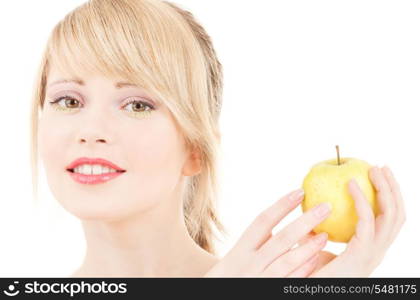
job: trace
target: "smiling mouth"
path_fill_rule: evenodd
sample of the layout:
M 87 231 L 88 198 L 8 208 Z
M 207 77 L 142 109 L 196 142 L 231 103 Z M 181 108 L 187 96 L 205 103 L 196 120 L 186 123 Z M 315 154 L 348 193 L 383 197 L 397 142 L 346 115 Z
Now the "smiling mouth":
M 106 172 L 102 172 L 98 174 L 94 174 L 93 171 L 84 173 L 84 172 L 80 173 L 79 174 L 78 169 L 76 173 L 73 169 L 68 168 L 66 171 L 73 180 L 80 184 L 89 184 L 87 185 L 101 184 L 109 181 L 120 176 L 121 175 L 127 171 L 125 170 L 114 170 Z
M 114 172 L 110 172 L 108 173 L 113 173 L 117 172 L 118 173 L 123 173 L 127 171 L 125 170 L 117 170 Z M 72 173 L 76 173 L 74 171 L 74 169 L 65 169 L 68 171 Z M 96 174 L 91 174 L 94 175 Z M 106 172 L 105 174 L 107 174 Z

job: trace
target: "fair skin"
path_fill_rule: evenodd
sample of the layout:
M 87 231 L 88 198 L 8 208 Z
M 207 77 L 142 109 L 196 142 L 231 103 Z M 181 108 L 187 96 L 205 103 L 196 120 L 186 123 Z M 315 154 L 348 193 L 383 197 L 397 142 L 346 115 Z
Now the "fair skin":
M 202 249 L 189 235 L 183 219 L 182 198 L 185 177 L 199 173 L 199 164 L 196 156 L 187 151 L 176 124 L 165 106 L 150 97 L 139 87 L 115 88 L 115 82 L 124 80 L 110 79 L 99 76 L 80 76 L 85 85 L 70 82 L 51 85 L 55 81 L 66 78 L 52 66 L 48 75 L 45 101 L 39 124 L 39 136 L 40 154 L 46 171 L 48 183 L 53 194 L 63 207 L 82 221 L 86 242 L 86 253 L 83 263 L 71 276 L 135 277 L 187 276 L 195 277 L 202 276 L 218 259 Z M 126 170 L 124 174 L 106 183 L 91 185 L 76 183 L 64 168 L 78 157 L 98 157 L 107 159 Z M 155 110 L 148 114 L 132 114 L 146 107 L 127 103 L 132 99 L 154 105 Z M 68 112 L 56 110 L 49 103 L 66 94 L 77 101 L 67 99 L 60 100 L 59 106 L 70 108 Z
M 405 218 L 403 202 L 399 187 L 389 168 L 372 168 L 369 172 L 370 179 L 375 187 L 381 210 L 380 215 L 374 218 L 372 211 L 359 187 L 350 183 L 348 189 L 355 202 L 359 219 L 356 232 L 345 251 L 337 256 L 322 250 L 327 243 L 325 234 L 313 235 L 311 230 L 329 216 L 328 207 L 322 206 L 312 209 L 273 235 L 272 229 L 303 200 L 304 195 L 288 194 L 261 213 L 245 231 L 231 250 L 221 259 L 203 250 L 189 235 L 184 222 L 182 199 L 185 177 L 200 173 L 200 160 L 194 151 L 187 150 L 176 124 L 167 108 L 138 87 L 115 88 L 115 83 L 120 80 L 91 75 L 80 76 L 84 81 L 84 86 L 70 82 L 51 85 L 55 81 L 66 78 L 52 66 L 48 76 L 45 102 L 39 125 L 39 138 L 40 152 L 51 191 L 65 209 L 81 220 L 86 240 L 86 252 L 83 264 L 70 276 L 77 277 L 307 277 L 369 276 L 381 261 L 400 230 Z M 86 185 L 75 182 L 64 169 L 70 162 L 81 156 L 106 158 L 126 170 L 124 174 L 108 182 L 95 185 Z M 136 111 L 136 106 L 127 103 L 128 98 L 154 106 L 150 114 L 134 115 L 128 111 Z M 57 110 L 49 103 L 64 95 L 70 96 L 59 103 L 69 111 Z

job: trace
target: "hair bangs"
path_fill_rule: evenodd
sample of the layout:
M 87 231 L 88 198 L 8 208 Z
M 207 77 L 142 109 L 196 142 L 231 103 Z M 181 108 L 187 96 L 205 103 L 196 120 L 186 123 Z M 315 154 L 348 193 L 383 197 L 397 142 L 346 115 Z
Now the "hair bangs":
M 60 73 L 71 78 L 78 78 L 95 74 L 110 78 L 125 80 L 141 87 L 164 103 L 165 99 L 176 98 L 175 94 L 184 92 L 178 87 L 185 86 L 186 79 L 178 80 L 186 70 L 185 50 L 168 36 L 168 30 L 155 30 L 161 25 L 156 14 L 154 18 L 150 17 L 150 12 L 143 11 L 140 7 L 131 7 L 128 2 L 120 1 L 103 1 L 100 6 L 96 1 L 86 3 L 67 15 L 53 30 L 48 46 L 48 65 L 52 64 L 58 69 Z M 166 26 L 170 26 L 167 21 Z

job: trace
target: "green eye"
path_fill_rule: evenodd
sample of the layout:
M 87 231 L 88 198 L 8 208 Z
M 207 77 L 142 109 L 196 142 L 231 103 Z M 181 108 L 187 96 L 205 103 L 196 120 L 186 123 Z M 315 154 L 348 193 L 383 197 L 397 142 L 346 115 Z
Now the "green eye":
M 131 100 L 122 107 L 131 107 L 133 110 L 126 110 L 129 114 L 135 117 L 140 117 L 142 118 L 150 115 L 155 108 L 151 105 L 143 101 L 135 100 Z M 53 108 L 58 111 L 73 111 L 80 108 L 80 101 L 70 96 L 66 95 L 56 99 L 50 103 Z
M 70 111 L 76 109 L 74 108 L 79 108 L 78 105 L 80 102 L 72 97 L 68 96 L 63 96 L 61 97 L 60 97 L 51 102 L 50 103 L 54 109 L 58 110 L 59 111 Z M 62 102 L 65 105 L 61 105 Z M 64 100 L 66 101 L 61 101 Z

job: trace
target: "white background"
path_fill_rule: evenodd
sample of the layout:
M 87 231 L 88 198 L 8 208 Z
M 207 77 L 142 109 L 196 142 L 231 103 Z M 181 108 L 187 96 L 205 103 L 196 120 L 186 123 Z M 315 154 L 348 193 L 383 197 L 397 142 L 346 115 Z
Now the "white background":
M 419 234 L 420 222 L 419 185 L 420 145 L 419 141 L 420 59 L 420 1 L 267 1 L 230 1 L 178 0 L 177 3 L 190 10 L 201 22 L 211 36 L 225 73 L 225 88 L 221 121 L 223 151 L 222 170 L 222 192 L 219 204 L 220 215 L 231 235 L 217 246 L 222 257 L 234 244 L 245 229 L 259 213 L 283 195 L 299 187 L 311 166 L 317 162 L 335 157 L 335 145 L 340 144 L 342 157 L 356 157 L 378 166 L 389 165 L 400 183 L 407 209 L 407 221 L 400 235 L 387 253 L 383 262 L 372 275 L 380 277 L 420 276 L 420 247 Z M 0 8 L 0 77 L 2 97 L 0 114 L 2 170 L 1 174 L 0 225 L 1 240 L 0 255 L 0 276 L 68 276 L 81 261 L 84 253 L 84 237 L 78 220 L 60 207 L 50 193 L 43 176 L 41 183 L 41 208 L 35 211 L 31 194 L 29 151 L 29 105 L 35 73 L 50 30 L 67 13 L 83 2 L 82 0 L 2 1 Z M 277 230 L 301 214 L 298 208 L 280 224 Z M 341 245 L 329 244 L 326 249 L 335 251 L 343 249 Z

